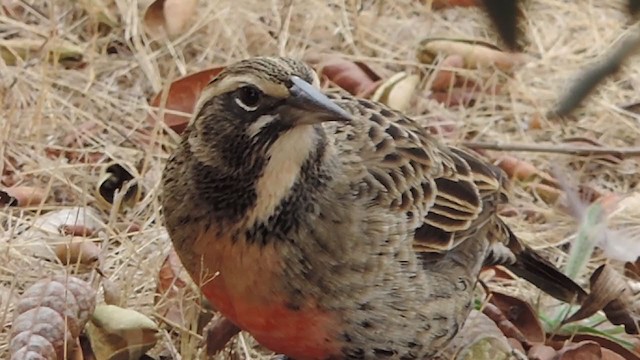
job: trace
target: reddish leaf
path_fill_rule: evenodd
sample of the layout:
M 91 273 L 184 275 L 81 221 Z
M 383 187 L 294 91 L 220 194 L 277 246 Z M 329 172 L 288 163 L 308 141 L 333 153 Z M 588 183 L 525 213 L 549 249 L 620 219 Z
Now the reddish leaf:
M 545 338 L 545 334 L 539 321 L 537 315 L 531 306 L 523 300 L 513 297 L 512 296 L 494 291 L 491 297 L 490 302 L 500 309 L 509 321 L 531 342 L 544 342 Z
M 584 341 L 579 343 L 570 343 L 558 351 L 558 360 L 602 360 L 602 352 L 599 344 L 592 341 Z
M 555 349 L 551 347 L 541 343 L 537 343 L 532 346 L 527 353 L 528 360 L 551 360 L 555 359 L 557 353 Z
M 213 68 L 197 72 L 175 80 L 169 87 L 166 97 L 166 104 L 164 104 L 165 111 L 163 120 L 169 128 L 179 134 L 183 132 L 190 120 L 189 116 L 193 111 L 201 92 L 208 83 L 224 69 L 224 67 Z M 151 107 L 162 107 L 163 91 L 154 96 L 150 103 Z M 147 120 L 153 123 L 159 115 L 149 114 Z M 185 113 L 189 115 L 182 115 L 169 113 L 170 111 L 181 112 Z
M 623 358 L 627 360 L 640 360 L 640 355 L 630 350 L 618 343 L 608 338 L 590 334 L 580 334 L 562 335 L 554 334 L 553 337 L 557 341 L 550 341 L 550 345 L 560 349 L 564 345 L 564 341 L 571 340 L 575 342 L 591 341 L 597 343 L 601 346 L 604 356 L 604 350 L 608 350 L 620 355 Z M 605 360 L 606 357 L 602 356 Z
M 306 58 L 306 61 L 313 65 L 324 81 L 328 81 L 354 95 L 365 97 L 372 94 L 380 83 L 381 77 L 377 74 L 365 64 L 361 62 L 354 62 L 338 56 L 330 55 L 311 55 Z
M 432 3 L 432 9 L 440 9 L 450 7 L 468 7 L 479 6 L 480 4 L 479 0 L 434 0 Z
M 531 344 L 524 334 L 510 321 L 506 317 L 502 311 L 497 307 L 489 302 L 483 307 L 482 312 L 495 322 L 495 323 L 505 336 L 516 340 L 525 347 L 528 348 L 532 345 Z
M 205 338 L 206 347 L 208 355 L 213 355 L 223 349 L 231 338 L 241 331 L 237 326 L 227 319 L 223 317 L 213 318 L 205 327 L 203 331 Z

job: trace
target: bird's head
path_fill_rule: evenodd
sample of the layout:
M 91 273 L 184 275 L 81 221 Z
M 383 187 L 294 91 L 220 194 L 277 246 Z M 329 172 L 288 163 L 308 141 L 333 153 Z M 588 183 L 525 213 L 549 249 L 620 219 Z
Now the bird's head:
M 271 219 L 276 211 L 283 211 L 294 194 L 294 185 L 298 190 L 310 183 L 317 192 L 331 176 L 331 166 L 336 164 L 322 123 L 330 121 L 351 121 L 351 114 L 332 101 L 319 90 L 317 74 L 304 63 L 289 58 L 271 58 L 261 57 L 241 61 L 229 66 L 207 85 L 197 105 L 195 114 L 184 135 L 182 153 L 187 155 L 191 167 L 188 175 L 201 199 L 215 208 L 211 210 L 223 218 L 243 218 L 242 223 L 251 226 Z
M 208 84 L 203 91 L 196 107 L 195 115 L 191 122 L 189 132 L 189 142 L 193 153 L 203 162 L 213 166 L 223 166 L 230 169 L 251 164 L 255 161 L 267 160 L 275 151 L 298 152 L 306 152 L 305 147 L 311 146 L 319 124 L 328 121 L 350 121 L 351 115 L 338 106 L 320 91 L 318 77 L 312 69 L 302 62 L 288 58 L 257 57 L 237 62 L 229 66 Z M 279 145 L 278 149 L 272 148 Z

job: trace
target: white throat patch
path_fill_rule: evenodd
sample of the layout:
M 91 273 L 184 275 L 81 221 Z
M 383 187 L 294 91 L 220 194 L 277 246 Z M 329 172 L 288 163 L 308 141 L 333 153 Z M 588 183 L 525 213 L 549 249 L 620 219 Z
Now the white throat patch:
M 274 212 L 276 208 L 286 197 L 298 178 L 302 166 L 315 146 L 317 139 L 313 126 L 307 125 L 302 125 L 293 128 L 280 136 L 272 145 L 267 154 L 269 159 L 262 175 L 256 185 L 257 198 L 255 207 L 249 211 L 245 225 L 250 227 L 261 221 L 266 221 Z

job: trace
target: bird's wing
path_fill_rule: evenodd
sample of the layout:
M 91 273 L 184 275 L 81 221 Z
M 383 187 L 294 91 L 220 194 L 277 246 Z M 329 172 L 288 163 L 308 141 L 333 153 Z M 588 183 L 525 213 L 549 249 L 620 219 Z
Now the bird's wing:
M 500 169 L 482 161 L 468 152 L 446 146 L 430 135 L 415 121 L 378 103 L 342 96 L 335 101 L 356 115 L 352 123 L 343 125 L 331 125 L 336 133 L 336 144 L 343 153 L 354 152 L 364 171 L 359 175 L 362 179 L 360 192 L 368 195 L 380 206 L 388 207 L 390 211 L 409 218 L 420 217 L 415 222 L 414 248 L 419 251 L 444 252 L 453 248 L 466 239 L 473 237 L 475 230 L 484 226 L 495 212 L 487 209 L 506 199 L 506 181 Z
M 496 213 L 497 205 L 507 201 L 509 184 L 505 174 L 498 168 L 463 150 L 446 146 L 430 135 L 416 122 L 399 113 L 377 103 L 344 95 L 334 95 L 334 101 L 355 115 L 351 124 L 332 124 L 329 129 L 335 133 L 336 144 L 345 160 L 362 166 L 349 166 L 361 172 L 348 175 L 363 180 L 352 182 L 360 188 L 352 189 L 362 196 L 367 196 L 379 206 L 385 206 L 399 217 L 404 217 L 414 231 L 413 248 L 425 262 L 432 255 L 444 254 L 466 241 L 488 241 L 485 259 L 477 259 L 487 264 L 502 264 L 554 297 L 567 302 L 580 301 L 586 297 L 584 290 L 545 259 L 518 239 Z

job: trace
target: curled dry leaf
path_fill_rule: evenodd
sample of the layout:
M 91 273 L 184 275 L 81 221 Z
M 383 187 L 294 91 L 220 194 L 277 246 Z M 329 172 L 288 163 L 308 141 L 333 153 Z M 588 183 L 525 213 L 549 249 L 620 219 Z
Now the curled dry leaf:
M 552 176 L 540 170 L 534 165 L 524 160 L 508 155 L 503 155 L 497 159 L 496 164 L 498 166 L 511 178 L 521 181 L 530 181 L 537 179 L 545 180 L 553 184 L 555 181 Z
M 528 348 L 531 346 L 531 342 L 527 338 L 511 321 L 507 319 L 500 309 L 491 303 L 486 303 L 481 311 L 492 320 L 502 332 L 504 335 L 517 341 L 524 346 Z
M 494 66 L 499 69 L 505 71 L 509 71 L 524 62 L 524 58 L 522 54 L 510 53 L 502 51 L 496 46 L 482 41 L 458 39 L 433 38 L 422 40 L 418 46 L 417 57 L 420 62 L 427 64 L 431 64 L 437 59 L 439 55 L 460 55 L 464 60 L 464 67 L 472 69 L 477 68 Z
M 611 323 L 618 325 L 624 325 L 626 332 L 630 334 L 639 334 L 638 326 L 640 318 L 638 312 L 639 308 L 636 304 L 631 290 L 620 273 L 619 273 L 608 264 L 604 264 L 595 270 L 590 279 L 590 293 L 576 313 L 572 314 L 569 318 L 563 321 L 564 324 L 584 319 L 602 310 Z
M 18 206 L 21 207 L 36 206 L 43 203 L 47 196 L 46 190 L 40 188 L 28 186 L 15 186 L 8 188 L 0 189 L 0 205 Z
M 12 360 L 25 359 L 45 359 L 50 360 L 63 359 L 65 353 L 72 349 L 64 347 L 73 345 L 95 307 L 95 292 L 88 283 L 74 277 L 57 276 L 50 279 L 40 280 L 27 289 L 22 295 L 16 306 L 11 332 L 10 351 Z
M 32 253 L 29 255 L 55 262 L 58 258 L 56 247 L 69 241 L 68 236 L 64 236 L 64 230 L 65 226 L 79 227 L 85 228 L 87 232 L 94 233 L 101 229 L 100 214 L 96 209 L 89 207 L 68 207 L 45 213 L 35 219 L 32 225 L 24 232 L 16 236 L 16 240 L 20 243 L 23 250 Z M 63 253 L 63 250 L 57 250 Z
M 94 242 L 82 237 L 72 237 L 69 241 L 55 245 L 54 248 L 54 253 L 63 265 L 72 265 L 76 264 L 85 265 L 92 265 L 99 262 L 100 249 Z
M 159 38 L 165 36 L 172 37 L 182 33 L 195 15 L 198 0 L 155 0 L 146 10 L 144 16 L 144 22 L 145 30 L 152 38 Z
M 140 188 L 137 182 L 139 175 L 129 165 L 115 163 L 108 166 L 104 167 L 97 185 L 96 197 L 101 204 L 107 208 L 117 204 L 131 207 L 139 201 L 141 194 Z
M 158 326 L 146 316 L 136 311 L 119 307 L 114 305 L 99 305 L 95 309 L 87 326 L 87 334 L 89 338 L 97 360 L 134 360 L 139 358 L 156 344 L 157 340 Z
M 119 306 L 123 304 L 122 291 L 120 287 L 116 283 L 105 277 L 104 276 L 101 283 L 103 290 L 104 300 L 107 305 L 114 305 Z
M 354 62 L 335 55 L 314 55 L 306 56 L 305 60 L 315 67 L 322 80 L 329 81 L 334 84 L 352 94 L 362 97 L 367 97 L 375 91 L 379 84 L 381 77 L 365 64 L 361 62 Z
M 165 96 L 164 92 L 157 93 L 150 102 L 150 106 L 157 108 L 164 106 L 163 121 L 168 127 L 180 135 L 186 127 L 195 108 L 196 104 L 201 92 L 208 83 L 224 69 L 224 67 L 215 67 L 184 76 L 174 81 L 170 85 L 166 94 L 166 103 L 163 102 Z M 153 114 L 149 114 L 147 118 L 147 122 L 154 123 L 158 117 Z
M 487 360 L 510 359 L 515 352 L 512 348 L 508 340 L 492 320 L 484 314 L 474 309 L 470 313 L 462 328 L 437 358 L 442 360 L 449 359 Z
M 593 334 L 581 333 L 576 334 L 572 332 L 572 333 L 565 335 L 554 334 L 553 340 L 548 341 L 550 345 L 558 349 L 562 348 L 566 341 L 572 341 L 576 343 L 587 341 L 598 343 L 602 349 L 603 355 L 603 359 L 608 360 L 618 360 L 619 355 L 621 359 L 630 360 L 640 360 L 640 355 L 632 350 L 617 342 L 609 338 Z M 610 353 L 617 354 L 614 356 Z
M 51 59 L 60 62 L 81 62 L 84 53 L 83 49 L 69 42 L 58 39 L 39 40 L 33 39 L 13 38 L 9 39 L 0 40 L 0 58 L 8 65 L 12 66 L 29 59 L 34 56 L 46 56 Z
M 453 69 L 464 67 L 464 58 L 459 55 L 450 55 L 440 62 L 438 68 L 434 73 L 431 82 L 431 89 L 434 91 L 445 91 L 459 84 L 460 78 Z
M 557 354 L 556 350 L 552 347 L 541 343 L 533 344 L 527 353 L 528 360 L 553 360 L 556 358 Z
M 493 291 L 491 295 L 490 302 L 498 308 L 510 323 L 524 335 L 526 339 L 532 343 L 537 342 L 544 342 L 545 338 L 545 334 L 537 315 L 529 303 L 517 298 L 500 292 Z M 516 334 L 509 333 L 508 336 L 512 337 Z
M 602 353 L 600 345 L 594 342 L 590 341 L 584 341 L 577 343 L 570 343 L 568 344 L 558 351 L 557 360 L 602 360 Z
M 220 316 L 212 319 L 204 328 L 203 331 L 206 349 L 208 355 L 213 355 L 223 349 L 229 341 L 232 338 L 241 331 L 236 325 L 224 317 Z
M 420 81 L 419 76 L 402 72 L 397 74 L 396 74 L 378 86 L 371 98 L 372 100 L 381 102 L 392 108 L 403 112 L 409 108 L 410 102 L 416 91 L 417 86 Z

